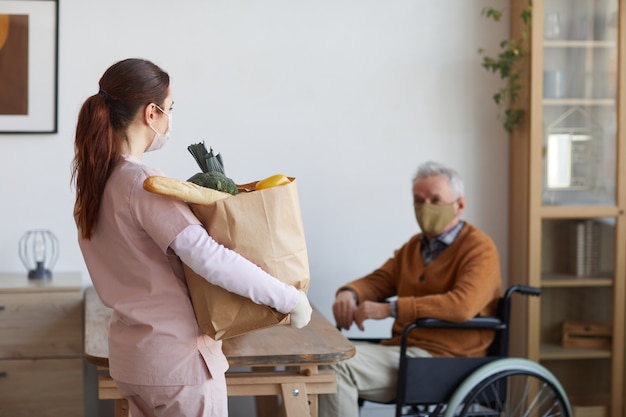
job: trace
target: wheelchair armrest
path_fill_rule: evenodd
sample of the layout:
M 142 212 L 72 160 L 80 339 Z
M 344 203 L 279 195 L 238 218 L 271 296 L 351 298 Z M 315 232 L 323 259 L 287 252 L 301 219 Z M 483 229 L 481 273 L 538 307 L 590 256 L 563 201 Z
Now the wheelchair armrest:
M 418 319 L 405 327 L 401 336 L 401 357 L 405 355 L 409 333 L 414 330 L 419 328 L 438 329 L 471 329 L 494 330 L 502 330 L 506 329 L 507 325 L 499 319 L 495 317 L 476 317 L 464 322 L 453 322 L 430 318 L 426 318 Z
M 386 339 L 380 338 L 358 338 L 348 337 L 348 340 L 358 342 L 366 342 L 376 344 L 380 344 L 383 340 L 387 340 Z
M 449 329 L 491 329 L 495 330 L 502 329 L 506 326 L 500 319 L 493 317 L 476 317 L 464 322 L 452 322 L 431 318 L 425 318 L 417 320 L 409 326 L 417 328 L 426 328 Z

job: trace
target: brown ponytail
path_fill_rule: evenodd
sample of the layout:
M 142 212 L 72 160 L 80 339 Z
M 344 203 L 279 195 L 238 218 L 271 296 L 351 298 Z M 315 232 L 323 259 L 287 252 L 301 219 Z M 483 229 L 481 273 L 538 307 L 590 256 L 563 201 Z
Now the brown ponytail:
M 105 185 L 121 154 L 121 145 L 125 137 L 124 131 L 140 110 L 149 103 L 164 103 L 169 85 L 169 75 L 154 64 L 143 59 L 127 59 L 114 64 L 104 74 L 100 80 L 100 91 L 86 100 L 79 113 L 75 139 L 75 154 L 72 165 L 72 179 L 76 188 L 76 199 L 74 213 L 78 228 L 83 238 L 90 239 L 94 233 Z

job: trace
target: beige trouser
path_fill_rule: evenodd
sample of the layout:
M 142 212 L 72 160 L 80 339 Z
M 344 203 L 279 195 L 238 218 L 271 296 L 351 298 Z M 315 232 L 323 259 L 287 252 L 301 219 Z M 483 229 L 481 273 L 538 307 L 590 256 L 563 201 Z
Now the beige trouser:
M 356 356 L 332 366 L 338 375 L 337 394 L 319 395 L 319 417 L 359 417 L 358 398 L 379 402 L 387 402 L 395 400 L 397 388 L 397 374 L 400 346 L 386 346 L 365 342 L 353 342 L 356 348 Z M 408 347 L 407 354 L 412 357 L 432 357 L 427 351 L 416 347 Z

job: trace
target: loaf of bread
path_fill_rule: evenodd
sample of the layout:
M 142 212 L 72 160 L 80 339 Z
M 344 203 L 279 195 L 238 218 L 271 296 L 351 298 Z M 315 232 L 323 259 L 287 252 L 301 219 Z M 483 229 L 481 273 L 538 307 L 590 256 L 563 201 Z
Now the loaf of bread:
M 231 196 L 231 194 L 204 187 L 198 185 L 190 182 L 162 176 L 150 176 L 143 182 L 143 188 L 147 191 L 165 196 L 174 197 L 190 203 L 201 204 L 210 204 L 215 201 L 226 198 Z

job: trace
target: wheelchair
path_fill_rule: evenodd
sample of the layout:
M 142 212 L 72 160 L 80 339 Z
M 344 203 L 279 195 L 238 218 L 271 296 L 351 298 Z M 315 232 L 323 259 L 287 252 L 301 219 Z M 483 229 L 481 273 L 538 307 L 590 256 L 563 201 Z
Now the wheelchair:
M 417 320 L 406 327 L 402 332 L 395 417 L 572 417 L 572 411 L 566 392 L 555 376 L 543 366 L 526 359 L 509 357 L 509 325 L 512 293 L 540 296 L 540 288 L 516 285 L 509 288 L 499 302 L 496 317 L 477 317 L 466 322 L 455 323 L 429 318 Z M 445 357 L 423 358 L 407 356 L 407 339 L 410 332 L 420 328 L 439 329 L 489 329 L 495 331 L 495 337 L 485 357 Z M 360 406 L 366 401 L 359 400 Z

